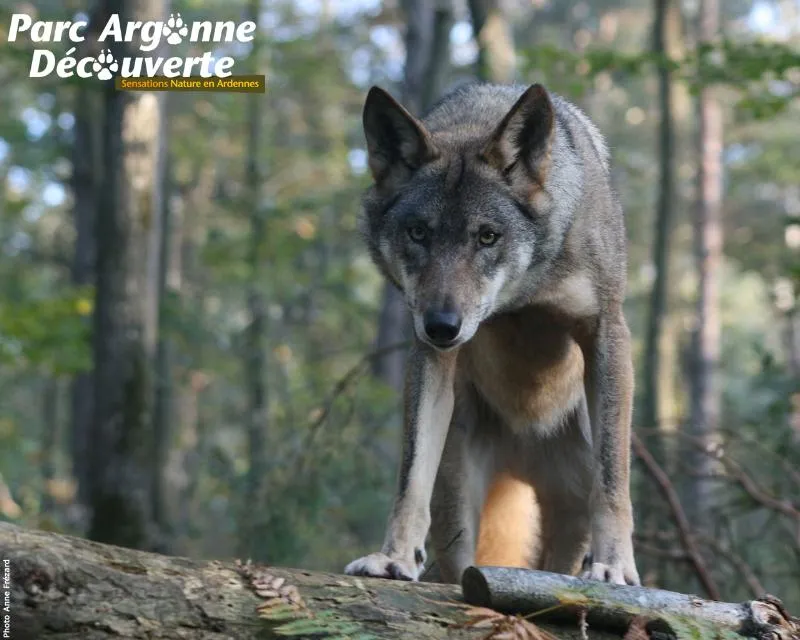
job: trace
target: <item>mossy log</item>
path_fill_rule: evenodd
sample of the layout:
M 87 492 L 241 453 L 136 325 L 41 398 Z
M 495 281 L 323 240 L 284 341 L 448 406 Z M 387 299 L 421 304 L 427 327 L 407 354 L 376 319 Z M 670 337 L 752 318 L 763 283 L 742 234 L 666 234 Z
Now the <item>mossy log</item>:
M 766 594 L 760 599 L 739 603 L 729 603 L 705 600 L 695 596 L 657 589 L 612 585 L 551 573 L 500 567 L 468 567 L 462 578 L 463 596 L 468 603 L 504 612 L 525 613 L 549 610 L 568 619 L 580 611 L 585 611 L 588 624 L 592 627 L 624 633 L 638 619 L 643 629 L 652 636 L 699 638 L 738 637 L 767 638 L 777 640 L 800 640 L 800 622 L 789 614 L 778 599 Z
M 313 632 L 314 624 L 330 628 L 327 637 L 376 638 L 485 638 L 492 626 L 465 627 L 471 619 L 458 586 L 358 578 L 334 574 L 282 568 L 253 568 L 244 571 L 233 561 L 206 561 L 166 556 L 96 543 L 87 540 L 0 523 L 0 562 L 7 560 L 10 571 L 10 637 L 14 640 L 107 640 L 116 639 L 247 640 L 295 637 L 326 637 Z M 275 593 L 285 592 L 289 585 L 302 598 L 303 608 L 292 613 L 289 601 L 262 610 L 270 619 L 259 618 L 258 607 L 270 604 L 270 598 L 257 595 L 247 571 L 256 576 L 269 572 L 269 580 L 284 581 Z M 580 639 L 577 622 L 549 628 L 559 638 Z M 609 640 L 620 635 L 591 634 L 592 639 Z
M 7 613 L 0 614 L 0 636 L 21 640 L 199 639 L 208 640 L 302 637 L 351 639 L 384 638 L 480 638 L 499 637 L 610 640 L 625 635 L 624 625 L 607 631 L 589 621 L 588 630 L 581 631 L 583 611 L 579 606 L 557 619 L 543 621 L 538 615 L 527 621 L 465 604 L 460 586 L 368 579 L 294 569 L 242 565 L 233 561 L 201 561 L 142 552 L 0 523 L 0 574 L 1 596 L 8 590 Z M 533 585 L 547 584 L 549 574 L 526 572 Z

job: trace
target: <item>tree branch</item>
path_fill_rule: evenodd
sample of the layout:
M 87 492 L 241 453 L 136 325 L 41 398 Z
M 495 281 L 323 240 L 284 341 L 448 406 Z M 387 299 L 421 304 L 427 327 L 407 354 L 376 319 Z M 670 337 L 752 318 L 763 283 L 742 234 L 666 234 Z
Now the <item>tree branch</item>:
M 690 558 L 699 579 L 709 597 L 715 600 L 721 600 L 721 594 L 702 557 L 694 540 L 688 519 L 682 507 L 678 496 L 669 478 L 641 441 L 636 433 L 632 433 L 631 439 L 633 451 L 642 462 L 652 478 L 656 482 L 672 513 L 673 519 L 677 527 L 683 547 Z

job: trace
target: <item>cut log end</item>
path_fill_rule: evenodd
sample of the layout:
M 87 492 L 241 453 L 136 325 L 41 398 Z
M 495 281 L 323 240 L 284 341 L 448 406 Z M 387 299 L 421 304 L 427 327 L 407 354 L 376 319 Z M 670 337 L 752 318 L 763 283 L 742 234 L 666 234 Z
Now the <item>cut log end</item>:
M 491 593 L 488 583 L 483 573 L 476 567 L 469 567 L 463 572 L 461 582 L 463 595 L 466 602 L 478 606 L 492 608 Z
M 590 626 L 615 632 L 628 629 L 635 620 L 647 620 L 646 629 L 675 638 L 688 629 L 694 633 L 725 631 L 743 636 L 779 640 L 800 640 L 800 622 L 788 613 L 779 599 L 769 596 L 745 603 L 729 603 L 705 600 L 695 596 L 656 589 L 608 584 L 551 573 L 522 569 L 495 567 L 469 567 L 463 574 L 462 584 L 465 601 L 471 604 L 523 615 L 547 611 L 561 618 L 573 616 L 584 610 Z

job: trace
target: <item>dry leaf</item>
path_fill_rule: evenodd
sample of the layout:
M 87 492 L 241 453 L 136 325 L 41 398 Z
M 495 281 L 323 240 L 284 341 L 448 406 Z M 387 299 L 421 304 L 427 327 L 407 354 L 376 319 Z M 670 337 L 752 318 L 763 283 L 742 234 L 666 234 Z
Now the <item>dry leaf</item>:
M 469 608 L 465 613 L 469 620 L 461 626 L 465 627 L 486 629 L 490 630 L 484 640 L 558 640 L 551 634 L 542 630 L 533 623 L 518 616 L 508 616 L 488 608 L 480 607 Z

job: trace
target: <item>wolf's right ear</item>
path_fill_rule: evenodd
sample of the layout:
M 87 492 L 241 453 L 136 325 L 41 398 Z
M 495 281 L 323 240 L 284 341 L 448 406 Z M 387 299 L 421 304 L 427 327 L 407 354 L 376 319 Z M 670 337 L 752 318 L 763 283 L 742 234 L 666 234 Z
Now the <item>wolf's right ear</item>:
M 539 186 L 544 184 L 549 166 L 549 159 L 555 122 L 555 112 L 547 91 L 541 84 L 534 84 L 526 90 L 496 128 L 481 153 L 482 158 L 506 176 L 512 186 L 530 194 Z
M 367 96 L 363 112 L 363 126 L 367 144 L 369 168 L 377 185 L 385 185 L 391 183 L 398 185 L 424 164 L 436 158 L 438 154 L 429 134 L 421 123 L 383 89 L 373 86 Z

